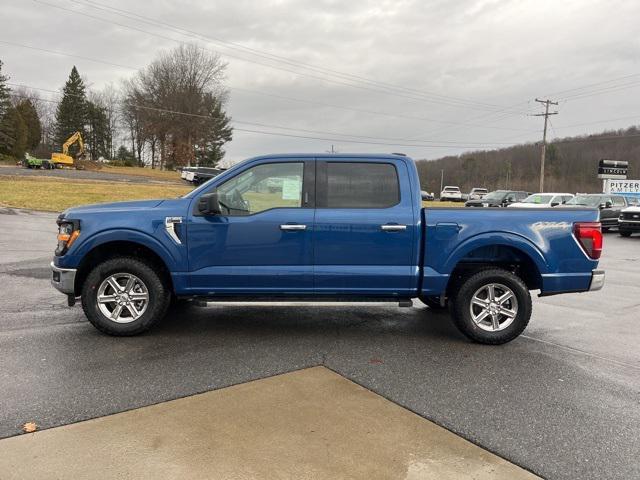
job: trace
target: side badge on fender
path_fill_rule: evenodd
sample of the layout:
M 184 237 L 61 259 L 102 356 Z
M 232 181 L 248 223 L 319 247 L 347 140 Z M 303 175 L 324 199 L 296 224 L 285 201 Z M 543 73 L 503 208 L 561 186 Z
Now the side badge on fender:
M 183 217 L 165 217 L 165 229 L 170 238 L 177 244 L 181 245 L 182 243 L 176 232 L 175 225 L 183 222 Z

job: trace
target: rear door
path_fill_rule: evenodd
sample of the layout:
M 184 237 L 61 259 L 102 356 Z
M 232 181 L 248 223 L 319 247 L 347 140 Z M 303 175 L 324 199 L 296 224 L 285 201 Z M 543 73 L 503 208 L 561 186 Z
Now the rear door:
M 399 295 L 408 294 L 414 282 L 412 254 L 417 235 L 407 166 L 402 161 L 374 159 L 346 159 L 317 161 L 317 204 L 314 232 L 314 272 L 315 292 L 319 294 Z

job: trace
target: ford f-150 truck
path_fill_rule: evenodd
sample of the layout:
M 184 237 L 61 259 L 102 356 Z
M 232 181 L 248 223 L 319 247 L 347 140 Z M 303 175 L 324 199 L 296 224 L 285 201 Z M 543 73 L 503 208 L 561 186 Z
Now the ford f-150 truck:
M 68 209 L 58 217 L 58 244 L 52 264 L 52 282 L 73 304 L 78 296 L 88 320 L 102 332 L 113 335 L 133 335 L 143 332 L 164 316 L 173 299 L 197 299 L 200 303 L 225 300 L 392 301 L 408 307 L 416 297 L 433 309 L 449 306 L 454 323 L 469 339 L 488 344 L 508 343 L 525 329 L 532 311 L 530 291 L 539 289 L 541 296 L 601 289 L 605 273 L 597 268 L 603 244 L 598 209 L 515 209 L 423 208 L 416 165 L 404 155 L 318 155 L 300 154 L 264 156 L 245 160 L 180 198 L 91 205 Z

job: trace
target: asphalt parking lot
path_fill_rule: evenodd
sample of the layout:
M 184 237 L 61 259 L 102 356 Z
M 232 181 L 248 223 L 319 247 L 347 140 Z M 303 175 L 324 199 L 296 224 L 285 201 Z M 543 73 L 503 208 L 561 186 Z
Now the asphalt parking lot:
M 55 214 L 0 209 L 0 438 L 19 434 L 24 422 L 36 422 L 42 430 L 320 364 L 505 458 L 545 478 L 640 478 L 640 282 L 640 235 L 622 239 L 615 233 L 607 234 L 601 266 L 607 271 L 607 282 L 603 291 L 534 299 L 534 314 L 525 335 L 501 347 L 475 345 L 465 340 L 449 322 L 447 316 L 418 304 L 412 309 L 390 305 L 252 305 L 226 304 L 205 308 L 192 306 L 172 310 L 162 324 L 143 337 L 113 338 L 100 334 L 86 321 L 80 307 L 67 308 L 65 297 L 49 286 L 49 263 L 55 241 Z

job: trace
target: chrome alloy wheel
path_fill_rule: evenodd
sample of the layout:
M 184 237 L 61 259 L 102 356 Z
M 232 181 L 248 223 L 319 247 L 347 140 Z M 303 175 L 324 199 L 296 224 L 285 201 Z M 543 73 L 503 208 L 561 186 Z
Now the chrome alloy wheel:
M 483 330 L 491 332 L 495 332 L 503 330 L 513 323 L 518 313 L 518 304 L 517 299 L 513 291 L 506 286 L 498 283 L 490 283 L 479 288 L 473 295 L 470 306 L 471 319 L 477 326 Z
M 99 309 L 104 316 L 117 323 L 129 323 L 138 319 L 147 309 L 149 302 L 149 293 L 147 287 L 137 276 L 127 273 L 116 273 L 106 278 L 99 287 L 96 299 Z

